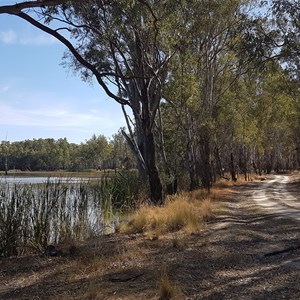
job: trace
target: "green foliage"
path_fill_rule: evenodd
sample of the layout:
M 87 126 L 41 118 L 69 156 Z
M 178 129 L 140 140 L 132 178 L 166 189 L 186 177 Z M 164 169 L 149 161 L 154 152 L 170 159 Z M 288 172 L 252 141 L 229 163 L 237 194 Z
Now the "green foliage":
M 0 145 L 0 169 L 5 170 L 6 162 L 8 169 L 39 171 L 49 171 L 66 170 L 77 171 L 103 169 L 113 169 L 126 167 L 131 168 L 135 168 L 135 162 L 124 139 L 121 139 L 120 132 L 114 136 L 110 142 L 104 135 L 93 135 L 92 138 L 79 145 L 73 143 L 69 143 L 66 138 L 57 140 L 51 139 L 36 139 L 10 143 L 6 141 L 2 141 Z
M 144 194 L 148 194 L 148 187 L 139 177 L 138 173 L 133 171 L 125 171 L 119 173 L 112 178 L 113 184 L 114 184 L 112 193 L 113 205 L 118 208 L 121 208 L 126 210 L 136 208 L 140 201 L 144 200 L 142 198 Z

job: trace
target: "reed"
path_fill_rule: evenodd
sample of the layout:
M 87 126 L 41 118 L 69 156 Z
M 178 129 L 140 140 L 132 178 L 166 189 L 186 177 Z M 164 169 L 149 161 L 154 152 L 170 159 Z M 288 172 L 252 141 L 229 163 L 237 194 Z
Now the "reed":
M 58 243 L 67 240 L 82 241 L 92 236 L 114 231 L 118 223 L 118 217 L 122 211 L 135 206 L 135 202 L 138 198 L 140 187 L 136 174 L 128 172 L 116 174 L 110 177 L 102 177 L 98 179 L 64 182 L 60 180 L 53 181 L 49 180 L 42 184 L 24 184 L 18 183 L 12 184 L 0 183 L 0 256 L 8 256 L 17 255 L 35 250 L 42 251 L 47 244 Z

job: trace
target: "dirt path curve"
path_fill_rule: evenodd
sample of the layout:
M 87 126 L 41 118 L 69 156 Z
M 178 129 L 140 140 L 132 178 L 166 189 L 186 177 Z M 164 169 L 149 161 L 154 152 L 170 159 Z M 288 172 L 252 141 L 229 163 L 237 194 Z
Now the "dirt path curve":
M 300 221 L 300 195 L 295 196 L 290 192 L 288 188 L 289 176 L 283 175 L 276 175 L 274 179 L 264 182 L 258 189 L 253 192 L 253 199 L 258 205 L 262 207 L 269 212 L 284 216 L 289 217 L 295 220 Z
M 300 213 L 297 198 L 300 202 L 300 184 L 299 179 L 292 176 L 278 175 L 269 177 L 264 181 L 256 181 L 242 185 L 236 185 L 225 203 L 224 213 L 219 215 L 216 220 L 211 226 L 211 231 L 209 237 L 209 244 L 206 249 L 215 265 L 215 271 L 209 279 L 213 285 L 192 299 L 234 299 L 238 300 L 267 299 L 300 299 Z

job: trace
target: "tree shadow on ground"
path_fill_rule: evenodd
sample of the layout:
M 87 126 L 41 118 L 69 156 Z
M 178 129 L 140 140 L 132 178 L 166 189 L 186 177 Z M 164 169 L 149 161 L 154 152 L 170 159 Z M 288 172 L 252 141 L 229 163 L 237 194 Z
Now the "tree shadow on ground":
M 191 235 L 170 234 L 153 241 L 140 235 L 119 235 L 102 238 L 81 247 L 80 254 L 73 258 L 58 258 L 42 261 L 40 268 L 28 272 L 21 269 L 18 279 L 16 272 L 9 274 L 1 273 L 5 283 L 10 278 L 16 281 L 17 286 L 9 286 L 0 290 L 0 299 L 157 299 L 161 275 L 165 269 L 171 282 L 175 283 L 181 289 L 185 299 L 296 299 L 300 299 L 300 287 L 298 283 L 300 272 L 300 250 L 296 247 L 300 245 L 300 236 L 299 223 L 290 219 L 260 211 L 250 197 L 260 183 L 255 183 L 249 185 L 233 187 L 233 191 L 225 200 L 226 211 L 207 226 L 202 232 Z M 35 280 L 22 285 L 19 281 L 25 276 L 32 276 L 32 272 L 37 274 Z

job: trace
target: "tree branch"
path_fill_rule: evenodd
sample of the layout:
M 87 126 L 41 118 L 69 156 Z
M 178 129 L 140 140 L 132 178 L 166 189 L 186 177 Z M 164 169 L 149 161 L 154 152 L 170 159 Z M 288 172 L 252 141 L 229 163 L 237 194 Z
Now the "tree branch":
M 23 9 L 27 9 L 34 8 L 49 6 L 54 6 L 62 4 L 67 2 L 70 0 L 38 0 L 36 1 L 25 1 L 12 5 L 10 5 L 0 6 L 0 14 L 10 14 L 17 15 L 22 12 Z M 74 0 L 77 1 L 79 0 Z
M 129 101 L 120 97 L 116 95 L 112 92 L 110 90 L 107 86 L 102 78 L 109 75 L 114 75 L 107 73 L 103 74 L 98 72 L 98 71 L 94 66 L 84 59 L 74 47 L 71 42 L 61 35 L 56 31 L 40 23 L 28 15 L 22 12 L 18 11 L 17 13 L 10 13 L 17 16 L 25 20 L 34 26 L 43 31 L 51 35 L 65 45 L 79 62 L 93 73 L 101 87 L 102 87 L 108 96 L 112 98 L 119 103 L 123 105 L 130 105 Z M 45 1 L 48 2 L 50 1 Z

